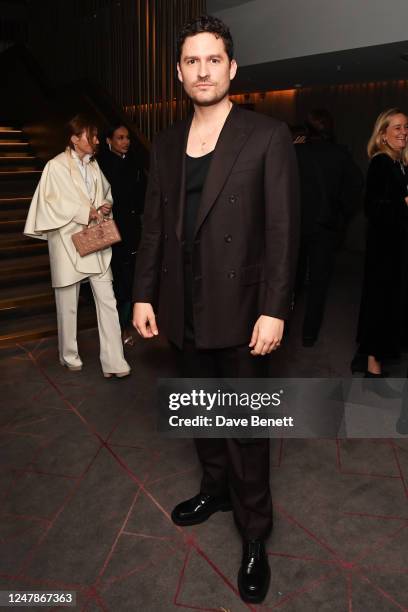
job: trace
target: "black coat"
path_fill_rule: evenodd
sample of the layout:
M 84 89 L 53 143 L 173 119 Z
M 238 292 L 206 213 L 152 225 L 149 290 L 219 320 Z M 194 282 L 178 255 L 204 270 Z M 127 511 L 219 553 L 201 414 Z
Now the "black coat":
M 346 220 L 355 210 L 359 203 L 363 187 L 363 175 L 344 146 L 320 140 L 295 145 L 299 168 L 301 203 L 301 221 L 302 235 L 307 235 L 317 232 L 321 228 L 332 230 L 342 230 Z
M 399 164 L 386 154 L 379 154 L 372 158 L 368 170 L 365 203 L 365 210 L 367 218 L 367 234 L 365 268 L 357 338 L 360 343 L 359 353 L 373 355 L 380 360 L 387 357 L 398 357 L 405 335 L 408 317 L 407 304 L 407 241 L 408 211 L 404 199 L 408 194 L 407 187 L 408 167 L 404 176 Z
M 113 201 L 113 216 L 121 234 L 122 242 L 116 245 L 114 251 L 126 255 L 136 252 L 140 240 L 141 230 L 141 223 L 140 216 L 143 212 L 144 196 L 144 190 L 143 171 L 130 151 L 124 158 L 108 150 L 98 155 L 97 159 L 103 173 L 111 185 Z
M 192 255 L 193 279 L 193 306 L 196 347 L 213 349 L 242 345 L 249 342 L 254 324 L 261 314 L 284 318 L 289 315 L 296 265 L 299 222 L 298 211 L 298 181 L 295 155 L 287 126 L 268 117 L 233 106 L 220 135 L 208 171 L 197 216 Z M 158 135 L 153 143 L 142 240 L 137 257 L 133 301 L 152 303 L 158 311 L 158 329 L 180 348 L 183 344 L 184 326 L 184 303 L 183 226 L 185 199 L 185 153 L 191 117 Z

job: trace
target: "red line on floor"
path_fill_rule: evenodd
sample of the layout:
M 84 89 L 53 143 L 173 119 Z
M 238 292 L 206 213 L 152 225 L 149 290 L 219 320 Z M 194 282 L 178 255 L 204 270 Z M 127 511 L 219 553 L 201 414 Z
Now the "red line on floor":
M 284 453 L 284 440 L 282 439 L 280 439 L 280 443 L 279 450 L 277 467 L 281 467 L 283 459 Z
M 10 486 L 6 491 L 2 499 L 0 499 L 0 505 L 6 501 L 8 496 L 10 495 L 15 487 L 22 478 L 24 474 L 22 472 L 19 476 L 13 477 L 13 481 Z M 36 448 L 30 461 L 26 463 L 26 468 L 30 465 L 35 462 L 36 458 L 42 453 L 49 444 L 48 440 L 47 440 L 41 444 Z M 9 469 L 11 470 L 14 468 L 10 467 Z
M 402 531 L 406 529 L 407 525 L 400 525 L 396 531 L 392 532 L 379 540 L 362 551 L 360 553 L 357 557 L 352 560 L 352 564 L 358 564 L 365 558 L 374 551 L 377 551 L 384 547 L 387 543 L 393 539 Z
M 140 495 L 140 487 L 136 492 L 125 516 L 124 520 L 117 533 L 110 550 L 105 558 L 102 566 L 98 573 L 97 577 L 94 584 L 97 585 L 100 583 L 100 580 L 104 574 L 114 553 L 114 551 L 128 521 L 132 511 Z
M 341 575 L 341 571 L 339 568 L 338 570 L 332 571 L 326 574 L 324 574 L 318 578 L 313 580 L 305 585 L 301 588 L 293 591 L 281 599 L 273 605 L 273 609 L 279 608 L 299 596 L 316 588 L 331 578 L 337 575 Z
M 22 471 L 26 474 L 33 474 L 42 475 L 72 480 L 76 480 L 81 477 L 80 476 L 80 475 L 75 476 L 73 475 L 68 475 L 56 473 L 52 473 L 38 470 L 29 469 L 17 468 L 13 468 L 13 472 L 18 472 Z
M 348 608 L 348 612 L 352 612 L 353 608 L 353 576 L 350 572 L 346 575 L 347 585 L 347 592 Z
M 192 544 L 198 554 L 208 563 L 225 584 L 227 586 L 236 594 L 239 599 L 240 597 L 238 590 L 223 573 L 218 567 L 203 550 L 198 544 Z M 246 604 L 249 610 L 253 610 L 253 608 L 250 604 Z M 244 603 L 246 602 L 241 602 Z
M 408 516 L 406 517 L 399 516 L 385 515 L 378 515 L 370 513 L 360 512 L 342 512 L 343 515 L 354 516 L 360 517 L 377 519 L 386 520 L 391 520 L 408 521 Z
M 170 541 L 171 539 L 170 537 L 166 536 L 155 536 L 153 535 L 134 532 L 133 532 L 125 530 L 122 533 L 122 535 L 126 535 L 134 537 L 138 537 L 147 539 L 151 539 L 163 541 Z
M 295 525 L 304 531 L 310 538 L 316 542 L 323 548 L 333 555 L 340 565 L 343 565 L 345 562 L 338 554 L 334 549 L 329 546 L 326 542 L 318 537 L 310 530 L 303 525 L 296 519 L 287 513 L 280 505 L 275 502 L 274 507 L 291 523 Z
M 29 576 L 23 575 L 15 575 L 8 573 L 4 572 L 0 572 L 0 578 L 14 582 L 31 584 L 35 586 L 39 586 L 50 587 L 58 588 L 62 590 L 74 590 L 85 591 L 86 585 L 78 583 L 68 583 L 55 580 L 45 579 L 36 579 Z
M 340 470 L 341 475 L 363 476 L 376 478 L 391 479 L 400 479 L 400 475 L 388 475 L 380 474 L 365 472 L 360 472 L 346 471 Z
M 177 476 L 184 475 L 195 471 L 197 467 L 193 467 L 188 469 L 174 472 L 165 476 L 160 477 L 153 480 L 147 481 L 150 486 L 159 482 L 173 478 Z
M 48 526 L 40 537 L 36 544 L 29 551 L 23 561 L 18 572 L 18 575 L 23 574 L 29 567 L 36 553 L 44 541 L 60 515 L 78 490 L 81 483 L 85 475 L 95 461 L 100 452 L 102 447 L 99 447 L 84 473 L 77 481 L 65 498 L 63 503 L 56 512 L 52 518 Z
M 19 514 L 11 513 L 3 513 L 0 518 L 6 517 L 7 518 L 12 518 L 18 520 L 24 520 L 37 522 L 50 523 L 50 520 L 46 518 L 34 516 L 32 515 Z
M 360 565 L 358 569 L 364 572 L 368 571 L 369 572 L 379 571 L 383 573 L 396 574 L 404 574 L 408 573 L 408 567 L 394 567 L 391 565 L 382 566 L 380 565 Z
M 337 469 L 340 473 L 342 469 L 341 458 L 341 450 L 340 441 L 337 437 L 335 441 L 336 445 L 336 463 Z
M 371 587 L 384 597 L 385 599 L 389 601 L 393 604 L 398 608 L 404 612 L 408 612 L 408 608 L 403 606 L 398 602 L 386 591 L 377 585 L 365 575 L 361 573 L 357 572 L 355 575 L 359 577 L 361 581 L 369 583 Z
M 98 591 L 92 586 L 88 587 L 84 596 L 86 599 L 83 606 L 82 611 L 85 612 L 85 611 L 89 604 L 96 601 L 98 605 L 103 612 L 109 612 L 109 609 L 107 608 L 105 603 Z
M 391 442 L 392 449 L 395 461 L 397 465 L 397 469 L 398 469 L 401 480 L 404 490 L 406 498 L 408 499 L 408 488 L 401 466 L 399 458 L 398 453 L 393 443 Z
M 296 560 L 311 562 L 314 562 L 319 564 L 328 565 L 338 565 L 338 562 L 336 560 L 328 559 L 319 559 L 314 557 L 306 556 L 301 556 L 285 553 L 272 552 L 268 552 L 268 556 L 281 557 Z

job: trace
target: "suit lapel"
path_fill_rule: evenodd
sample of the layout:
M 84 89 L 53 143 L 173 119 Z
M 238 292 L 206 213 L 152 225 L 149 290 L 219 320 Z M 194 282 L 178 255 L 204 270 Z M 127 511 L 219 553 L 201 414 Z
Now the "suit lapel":
M 244 114 L 235 106 L 234 106 L 227 118 L 219 137 L 210 165 L 203 190 L 196 221 L 195 236 L 215 202 L 233 167 L 236 159 L 252 130 L 251 126 L 242 120 Z
M 193 115 L 190 115 L 188 119 L 180 124 L 180 128 L 177 137 L 173 152 L 172 153 L 174 163 L 169 166 L 173 168 L 170 180 L 174 180 L 175 177 L 180 177 L 180 182 L 178 188 L 178 192 L 176 216 L 176 234 L 180 242 L 182 239 L 184 214 L 184 210 L 186 195 L 185 183 L 186 181 L 186 159 L 185 159 L 188 137 Z

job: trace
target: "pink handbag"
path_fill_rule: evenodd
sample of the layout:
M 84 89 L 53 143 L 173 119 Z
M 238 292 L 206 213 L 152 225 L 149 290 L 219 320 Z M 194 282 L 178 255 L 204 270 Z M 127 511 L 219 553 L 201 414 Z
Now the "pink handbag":
M 104 249 L 122 240 L 119 231 L 115 222 L 113 219 L 103 219 L 103 220 L 72 235 L 72 240 L 77 251 L 81 257 Z

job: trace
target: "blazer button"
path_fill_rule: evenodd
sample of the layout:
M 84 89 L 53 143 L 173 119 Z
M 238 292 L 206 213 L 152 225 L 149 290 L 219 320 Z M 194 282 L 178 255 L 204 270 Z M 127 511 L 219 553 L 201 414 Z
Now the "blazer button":
M 163 273 L 165 273 L 165 275 L 168 271 L 168 269 L 165 265 L 163 268 Z
M 168 239 L 168 235 L 166 232 L 164 235 L 164 240 L 167 241 Z
M 232 241 L 232 236 L 230 234 L 226 234 L 225 236 L 224 234 L 224 241 L 228 243 L 231 243 Z
M 236 278 L 236 271 L 234 270 L 230 270 L 227 275 L 229 279 L 233 279 Z
M 166 206 L 168 203 L 168 198 L 166 197 L 165 196 L 163 201 Z
M 230 195 L 229 198 L 229 202 L 232 204 L 236 203 L 237 199 L 238 198 L 234 195 Z

